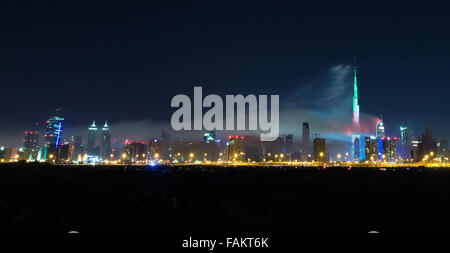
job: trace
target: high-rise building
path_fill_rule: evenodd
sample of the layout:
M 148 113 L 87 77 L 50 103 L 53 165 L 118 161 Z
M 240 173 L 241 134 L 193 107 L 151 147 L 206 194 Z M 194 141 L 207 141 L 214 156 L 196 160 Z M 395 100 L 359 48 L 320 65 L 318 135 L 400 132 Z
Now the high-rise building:
M 229 136 L 226 148 L 226 160 L 231 162 L 238 161 L 243 161 L 245 157 L 243 156 L 245 155 L 244 150 L 244 137 L 242 136 Z
M 308 159 L 308 153 L 310 156 L 311 151 L 310 134 L 309 122 L 303 122 L 302 127 L 302 131 L 301 136 L 302 136 L 300 148 L 299 153 L 299 158 L 305 160 L 312 160 L 310 159 L 312 158 Z
M 149 158 L 153 160 L 157 160 L 166 158 L 163 150 L 164 148 L 164 142 L 162 139 L 158 139 L 156 138 L 154 139 L 149 141 L 148 146 Z
M 74 146 L 69 144 L 65 144 L 58 147 L 58 155 L 57 160 L 58 158 L 58 163 L 72 163 L 72 162 L 74 158 Z
M 369 137 L 365 137 L 365 160 L 370 161 L 376 161 L 378 158 L 378 142 L 375 136 L 371 136 Z
M 85 151 L 82 142 L 82 136 L 71 136 L 70 141 L 70 146 L 71 144 L 74 148 L 74 152 L 73 159 L 78 162 L 81 163 L 83 160 L 84 155 Z
M 111 149 L 111 136 L 110 129 L 107 122 L 106 120 L 102 130 L 100 142 L 100 156 L 103 160 L 107 159 L 108 160 L 110 159 Z
M 58 146 L 61 142 L 61 137 L 63 129 L 63 125 L 62 124 L 64 120 L 64 116 L 63 118 L 64 113 L 63 109 L 59 108 L 58 108 L 52 116 L 50 116 L 46 123 L 45 136 L 44 134 L 45 140 L 45 145 L 53 145 Z
M 361 147 L 360 142 L 360 121 L 359 117 L 360 115 L 360 111 L 358 99 L 357 73 L 356 63 L 355 62 L 354 69 L 354 74 L 353 95 L 353 105 L 352 132 L 352 144 L 351 148 L 352 158 L 356 160 L 360 160 L 360 151 Z
M 129 141 L 127 140 L 124 145 L 122 157 L 121 157 L 123 161 L 130 163 L 144 163 L 147 159 L 147 146 L 148 145 L 143 142 Z
M 88 129 L 88 134 L 87 147 L 87 151 L 88 155 L 98 155 L 96 143 L 97 133 L 98 129 L 95 123 L 95 119 L 92 124 Z
M 376 129 L 376 137 L 380 139 L 383 138 L 385 138 L 385 129 L 384 124 L 382 119 L 381 119 L 377 122 Z
M 39 124 L 37 121 L 33 130 L 25 131 L 24 144 L 24 148 L 29 155 L 30 156 L 25 159 L 36 160 L 39 152 Z
M 420 153 L 419 146 L 421 146 L 421 141 L 419 140 L 414 140 L 416 141 L 411 141 L 411 154 L 410 154 L 412 161 L 419 162 L 421 158 Z
M 325 161 L 326 159 L 326 140 L 322 138 L 315 138 L 314 141 L 314 161 Z
M 408 142 L 408 134 L 407 127 L 403 126 L 400 126 L 400 144 L 402 145 L 406 145 Z
M 44 137 L 43 158 L 48 160 L 49 154 L 49 149 L 57 149 L 58 147 L 61 143 L 61 137 L 63 129 L 64 114 L 64 110 L 60 108 L 57 108 L 52 116 L 51 115 L 47 121 L 46 120 L 46 125 Z
M 397 159 L 396 144 L 397 139 L 396 138 L 392 139 L 388 137 L 382 139 L 382 160 L 385 162 L 393 162 Z
M 448 139 L 446 138 L 442 139 L 437 143 L 438 154 L 440 157 L 445 159 L 446 156 L 448 158 L 449 151 L 448 148 Z
M 433 159 L 437 153 L 437 141 L 435 137 L 433 135 L 432 128 L 427 126 L 425 134 L 422 134 L 419 138 L 418 151 L 418 159 L 421 160 L 428 156 L 429 159 Z
M 397 154 L 401 160 L 404 160 L 409 159 L 411 149 L 409 141 L 408 130 L 406 126 L 400 126 L 400 137 L 397 148 Z
M 302 142 L 301 142 L 303 147 L 302 148 L 304 149 L 308 147 L 309 147 L 310 143 L 310 134 L 309 123 L 307 122 L 303 122 L 302 129 Z

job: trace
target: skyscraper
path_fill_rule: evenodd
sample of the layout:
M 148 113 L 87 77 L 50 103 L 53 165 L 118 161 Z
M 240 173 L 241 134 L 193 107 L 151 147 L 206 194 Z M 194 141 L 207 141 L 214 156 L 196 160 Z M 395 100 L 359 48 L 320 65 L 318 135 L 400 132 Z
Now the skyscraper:
M 427 155 L 430 159 L 434 158 L 437 153 L 437 141 L 433 134 L 431 126 L 426 128 L 426 133 L 421 135 L 419 138 L 418 153 L 418 159 L 422 159 L 426 157 Z
M 310 138 L 309 123 L 307 122 L 303 122 L 302 129 L 302 148 L 305 149 L 310 145 Z
M 82 136 L 71 136 L 70 143 L 74 148 L 74 152 L 73 159 L 80 163 L 83 161 L 84 152 L 84 148 L 82 144 Z
M 376 137 L 380 139 L 383 138 L 385 138 L 385 129 L 384 124 L 382 118 L 377 122 L 376 129 Z
M 388 137 L 382 139 L 382 160 L 385 162 L 391 162 L 395 161 L 397 157 L 396 148 L 396 140 L 398 139 L 392 139 Z
M 104 159 L 109 159 L 109 155 L 111 154 L 111 138 L 110 129 L 107 122 L 106 120 L 102 130 L 100 142 L 100 157 Z
M 325 161 L 326 159 L 326 140 L 322 138 L 315 138 L 314 141 L 314 160 L 317 161 Z
M 365 137 L 365 160 L 370 161 L 376 161 L 378 157 L 378 144 L 377 140 L 375 136 L 371 136 L 369 137 Z
M 47 121 L 46 120 L 46 125 L 44 137 L 43 158 L 48 160 L 52 160 L 48 157 L 49 154 L 48 149 L 56 150 L 61 143 L 61 137 L 63 129 L 64 114 L 64 110 L 61 108 L 57 108 L 52 116 L 51 115 Z
M 400 126 L 400 144 L 402 145 L 406 145 L 408 142 L 408 134 L 407 127 L 403 126 Z
M 353 109 L 352 130 L 352 155 L 353 159 L 360 159 L 360 137 L 359 133 L 360 129 L 359 118 L 359 106 L 358 97 L 357 76 L 357 72 L 356 63 L 354 66 L 354 74 L 353 95 Z
M 33 160 L 36 160 L 38 155 L 39 149 L 39 124 L 37 121 L 36 123 L 33 130 L 26 131 L 25 134 L 23 146 L 24 145 L 25 152 L 30 156 L 26 158 L 28 159 Z
M 87 149 L 88 155 L 94 155 L 97 153 L 96 146 L 96 138 L 98 129 L 95 123 L 95 119 L 92 124 L 88 129 L 88 134 Z
M 399 156 L 402 160 L 405 159 L 409 159 L 410 155 L 410 150 L 411 150 L 409 142 L 408 131 L 407 127 L 403 126 L 400 126 L 400 137 L 399 144 L 397 148 L 397 152 Z
M 46 128 L 44 138 L 45 136 L 45 145 L 53 145 L 57 146 L 60 144 L 61 140 L 61 136 L 63 128 L 62 129 L 62 124 L 64 120 L 63 116 L 64 112 L 62 108 L 58 108 L 53 115 L 49 117 L 49 118 L 46 122 Z

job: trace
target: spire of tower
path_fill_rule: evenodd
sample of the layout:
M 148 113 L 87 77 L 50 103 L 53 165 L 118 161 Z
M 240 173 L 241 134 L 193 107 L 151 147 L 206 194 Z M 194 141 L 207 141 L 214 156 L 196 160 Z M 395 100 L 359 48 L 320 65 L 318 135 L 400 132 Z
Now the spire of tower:
M 354 56 L 354 63 L 353 67 L 354 73 L 354 98 L 358 99 L 358 95 L 357 80 L 357 69 L 356 60 L 356 56 Z
M 95 123 L 95 119 L 92 124 L 89 128 L 89 130 L 94 131 L 98 130 L 96 124 Z
M 104 125 L 102 129 L 104 131 L 109 131 L 109 127 L 107 121 L 108 120 L 106 120 Z
M 354 127 L 358 127 L 359 125 L 359 109 L 358 96 L 357 77 L 356 58 L 355 56 L 354 73 L 354 83 L 353 88 L 354 92 L 353 97 L 353 123 Z

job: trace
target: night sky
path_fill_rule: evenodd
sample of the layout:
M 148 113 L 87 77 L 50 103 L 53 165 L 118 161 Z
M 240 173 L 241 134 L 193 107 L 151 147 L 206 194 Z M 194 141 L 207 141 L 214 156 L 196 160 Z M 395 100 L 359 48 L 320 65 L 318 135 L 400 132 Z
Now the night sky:
M 292 94 L 306 85 L 316 84 L 332 67 L 353 65 L 353 57 L 357 56 L 359 75 L 360 108 L 362 113 L 377 116 L 383 115 L 388 133 L 397 135 L 399 123 L 407 124 L 418 136 L 426 125 L 431 125 L 440 137 L 450 136 L 448 115 L 450 84 L 450 36 L 448 6 L 403 4 L 379 4 L 345 3 L 310 6 L 304 3 L 283 3 L 276 1 L 270 5 L 257 2 L 249 4 L 212 1 L 192 4 L 150 0 L 147 5 L 80 2 L 68 4 L 57 1 L 26 3 L 1 3 L 0 73 L 2 112 L 0 128 L 0 144 L 11 144 L 11 136 L 30 128 L 35 121 L 44 122 L 57 106 L 66 108 L 66 129 L 69 133 L 71 128 L 86 128 L 94 118 L 101 122 L 107 119 L 111 124 L 128 121 L 168 122 L 174 109 L 170 108 L 170 99 L 179 92 L 192 96 L 193 86 L 203 86 L 204 94 L 279 94 L 282 108 L 284 98 L 292 98 Z M 302 115 L 292 115 L 299 118 L 299 126 L 302 120 Z M 309 97 L 307 93 L 296 98 Z M 21 143 L 20 133 L 16 140 Z

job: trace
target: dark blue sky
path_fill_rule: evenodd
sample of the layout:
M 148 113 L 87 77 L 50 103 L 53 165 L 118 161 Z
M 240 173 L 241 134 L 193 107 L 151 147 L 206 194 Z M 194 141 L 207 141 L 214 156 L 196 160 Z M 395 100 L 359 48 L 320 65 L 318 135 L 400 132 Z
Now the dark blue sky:
M 403 122 L 413 127 L 417 135 L 425 125 L 431 124 L 440 135 L 450 135 L 448 113 L 449 104 L 450 60 L 449 48 L 450 40 L 448 6 L 439 5 L 389 4 L 340 3 L 311 6 L 305 3 L 282 3 L 276 0 L 271 4 L 256 2 L 250 4 L 218 2 L 191 4 L 160 1 L 152 1 L 146 5 L 134 4 L 121 5 L 108 2 L 61 3 L 54 1 L 39 3 L 1 3 L 0 73 L 2 112 L 3 119 L 0 128 L 3 134 L 12 129 L 26 129 L 35 121 L 44 121 L 57 105 L 67 109 L 67 127 L 88 125 L 91 119 L 108 119 L 112 122 L 149 119 L 159 121 L 168 121 L 173 111 L 169 106 L 171 97 L 179 93 L 191 94 L 193 85 L 203 85 L 205 93 L 226 94 L 280 94 L 281 99 L 327 71 L 330 67 L 341 64 L 352 64 L 354 55 L 358 56 L 361 112 L 374 115 L 383 114 L 388 128 L 395 129 Z

